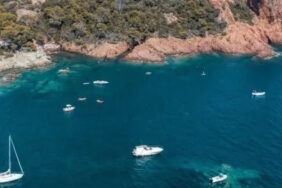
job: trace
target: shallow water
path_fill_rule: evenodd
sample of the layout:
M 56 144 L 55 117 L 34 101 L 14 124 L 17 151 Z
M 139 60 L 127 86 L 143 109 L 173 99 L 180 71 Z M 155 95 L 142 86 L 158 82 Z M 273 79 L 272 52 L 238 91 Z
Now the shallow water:
M 260 60 L 255 58 L 218 55 L 202 55 L 194 57 L 178 59 L 168 58 L 164 66 L 149 65 L 132 65 L 123 63 L 119 60 L 108 62 L 97 61 L 86 57 L 69 54 L 62 54 L 55 57 L 56 64 L 49 68 L 42 70 L 26 71 L 19 79 L 9 86 L 1 86 L 0 92 L 0 169 L 7 170 L 8 134 L 12 135 L 25 172 L 24 179 L 6 187 L 46 188 L 53 187 L 97 187 L 101 188 L 116 187 L 145 188 L 158 187 L 164 188 L 173 187 L 210 187 L 243 188 L 255 187 L 260 188 L 281 188 L 282 175 L 282 57 L 278 56 L 270 60 Z M 133 147 L 140 144 L 157 145 L 164 147 L 164 152 L 157 156 L 146 158 L 134 158 L 131 154 Z M 220 172 L 228 174 L 228 181 L 224 185 L 213 186 L 208 183 L 208 178 Z M 251 93 L 253 89 L 266 91 L 266 96 L 261 98 L 252 98 Z M 67 104 L 73 104 L 76 108 L 72 113 L 66 113 L 61 110 Z M 106 80 L 111 83 L 99 87 L 92 84 L 93 80 Z M 59 69 L 71 68 L 69 73 L 58 73 Z M 13 157 L 13 169 L 18 170 L 16 162 Z M 86 97 L 87 101 L 78 101 L 78 97 Z M 104 100 L 104 104 L 97 104 L 96 99 Z M 207 76 L 200 76 L 204 70 Z M 89 85 L 82 84 L 90 81 Z M 152 71 L 151 75 L 145 74 Z

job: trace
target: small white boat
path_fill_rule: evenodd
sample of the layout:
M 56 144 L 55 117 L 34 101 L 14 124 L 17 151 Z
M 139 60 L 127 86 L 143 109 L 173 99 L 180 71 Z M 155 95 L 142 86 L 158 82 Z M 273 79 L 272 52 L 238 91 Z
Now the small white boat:
M 63 108 L 63 111 L 68 112 L 72 111 L 76 108 L 75 107 L 69 104 L 67 104 L 66 107 Z
M 255 90 L 252 92 L 253 97 L 254 96 L 263 96 L 267 93 L 263 91 L 261 92 L 259 92 Z
M 99 99 L 97 99 L 96 102 L 100 104 L 104 103 L 104 101 Z
M 201 74 L 201 76 L 206 76 L 206 73 L 203 71 Z
M 225 180 L 229 177 L 225 174 L 220 173 L 219 175 L 211 178 L 208 180 L 212 183 L 217 183 L 225 181 Z
M 93 81 L 93 84 L 98 85 L 102 85 L 109 84 L 109 82 L 104 80 L 97 80 Z
M 85 97 L 82 97 L 78 98 L 78 101 L 86 101 L 88 99 Z
M 149 71 L 144 74 L 148 75 L 152 75 L 152 72 Z
M 84 82 L 83 85 L 89 85 L 91 83 L 87 82 Z
M 24 176 L 24 172 L 23 170 L 19 159 L 17 153 L 12 139 L 10 135 L 9 137 L 9 152 L 8 150 L 9 156 L 9 167 L 7 171 L 2 173 L 0 173 L 0 184 L 12 182 L 20 179 Z M 20 173 L 12 173 L 11 170 L 12 163 L 11 162 L 11 145 L 12 147 L 14 152 L 19 166 L 21 171 Z
M 70 72 L 70 69 L 68 67 L 64 69 L 60 69 L 59 68 L 58 73 L 62 73 L 65 74 Z
M 155 155 L 161 153 L 163 150 L 163 148 L 159 147 L 152 147 L 145 145 L 139 145 L 141 146 L 136 146 L 133 151 L 132 154 L 137 157 L 141 157 Z

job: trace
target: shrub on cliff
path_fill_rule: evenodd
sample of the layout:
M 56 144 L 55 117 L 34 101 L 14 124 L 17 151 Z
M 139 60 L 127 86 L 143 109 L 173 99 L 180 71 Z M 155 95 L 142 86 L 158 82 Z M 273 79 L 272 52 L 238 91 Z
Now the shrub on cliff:
M 254 16 L 254 14 L 250 8 L 248 6 L 246 0 L 235 0 L 234 3 L 230 3 L 230 7 L 233 14 L 236 20 L 240 21 L 244 21 L 250 23 L 251 23 Z
M 37 30 L 43 31 L 51 38 L 61 41 L 74 41 L 94 42 L 98 40 L 125 40 L 141 42 L 147 38 L 155 36 L 160 37 L 174 36 L 180 38 L 186 38 L 193 35 L 199 35 L 203 36 L 207 33 L 217 33 L 222 31 L 225 26 L 223 23 L 219 23 L 217 19 L 219 12 L 212 6 L 208 0 L 180 0 L 176 1 L 172 0 L 47 0 L 43 7 L 43 15 Z M 170 25 L 165 20 L 164 13 L 172 13 L 178 18 L 177 23 Z
M 17 22 L 16 15 L 12 14 L 14 13 L 5 12 L 1 6 L 0 4 L 0 36 L 2 40 L 6 41 L 9 45 L 5 47 L 8 50 L 18 50 L 24 48 L 31 50 L 34 48 L 32 43 L 33 37 L 33 33 L 30 27 L 21 24 Z
M 39 17 L 36 21 L 24 25 L 18 22 L 14 13 L 1 11 L 0 18 L 0 31 L 5 38 L 14 43 L 12 49 L 17 49 L 23 47 L 30 46 L 33 38 L 42 43 L 47 39 L 59 42 L 73 42 L 81 44 L 86 43 L 94 43 L 102 40 L 111 41 L 125 40 L 134 45 L 143 41 L 150 37 L 165 37 L 172 36 L 183 39 L 193 36 L 203 36 L 208 33 L 217 33 L 222 31 L 225 27 L 225 23 L 220 23 L 217 18 L 219 14 L 219 10 L 215 9 L 208 0 L 114 0 L 48 0 L 40 7 L 36 7 Z M 177 19 L 172 23 L 168 23 L 164 15 L 171 14 Z M 0 0 L 0 4 L 5 1 L 7 0 Z

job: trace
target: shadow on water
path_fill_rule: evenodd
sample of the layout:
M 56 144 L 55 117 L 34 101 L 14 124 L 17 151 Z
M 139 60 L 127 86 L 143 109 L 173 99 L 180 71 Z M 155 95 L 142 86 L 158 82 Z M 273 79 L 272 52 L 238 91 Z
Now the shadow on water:
M 12 188 L 22 187 L 23 184 L 22 180 L 18 180 L 18 181 L 8 183 L 0 184 L 0 188 L 9 188 L 14 187 Z

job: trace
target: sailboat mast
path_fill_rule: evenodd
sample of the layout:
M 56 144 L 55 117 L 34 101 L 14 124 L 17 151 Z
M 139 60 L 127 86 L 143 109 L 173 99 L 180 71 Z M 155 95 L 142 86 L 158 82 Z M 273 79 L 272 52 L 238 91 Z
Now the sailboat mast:
M 12 138 L 10 138 L 11 143 L 13 147 L 13 149 L 15 153 L 16 158 L 20 168 L 22 174 L 24 174 L 24 172 L 22 168 L 21 164 L 16 151 Z
M 9 152 L 8 150 L 9 156 L 9 172 L 11 169 L 11 137 L 9 134 Z

